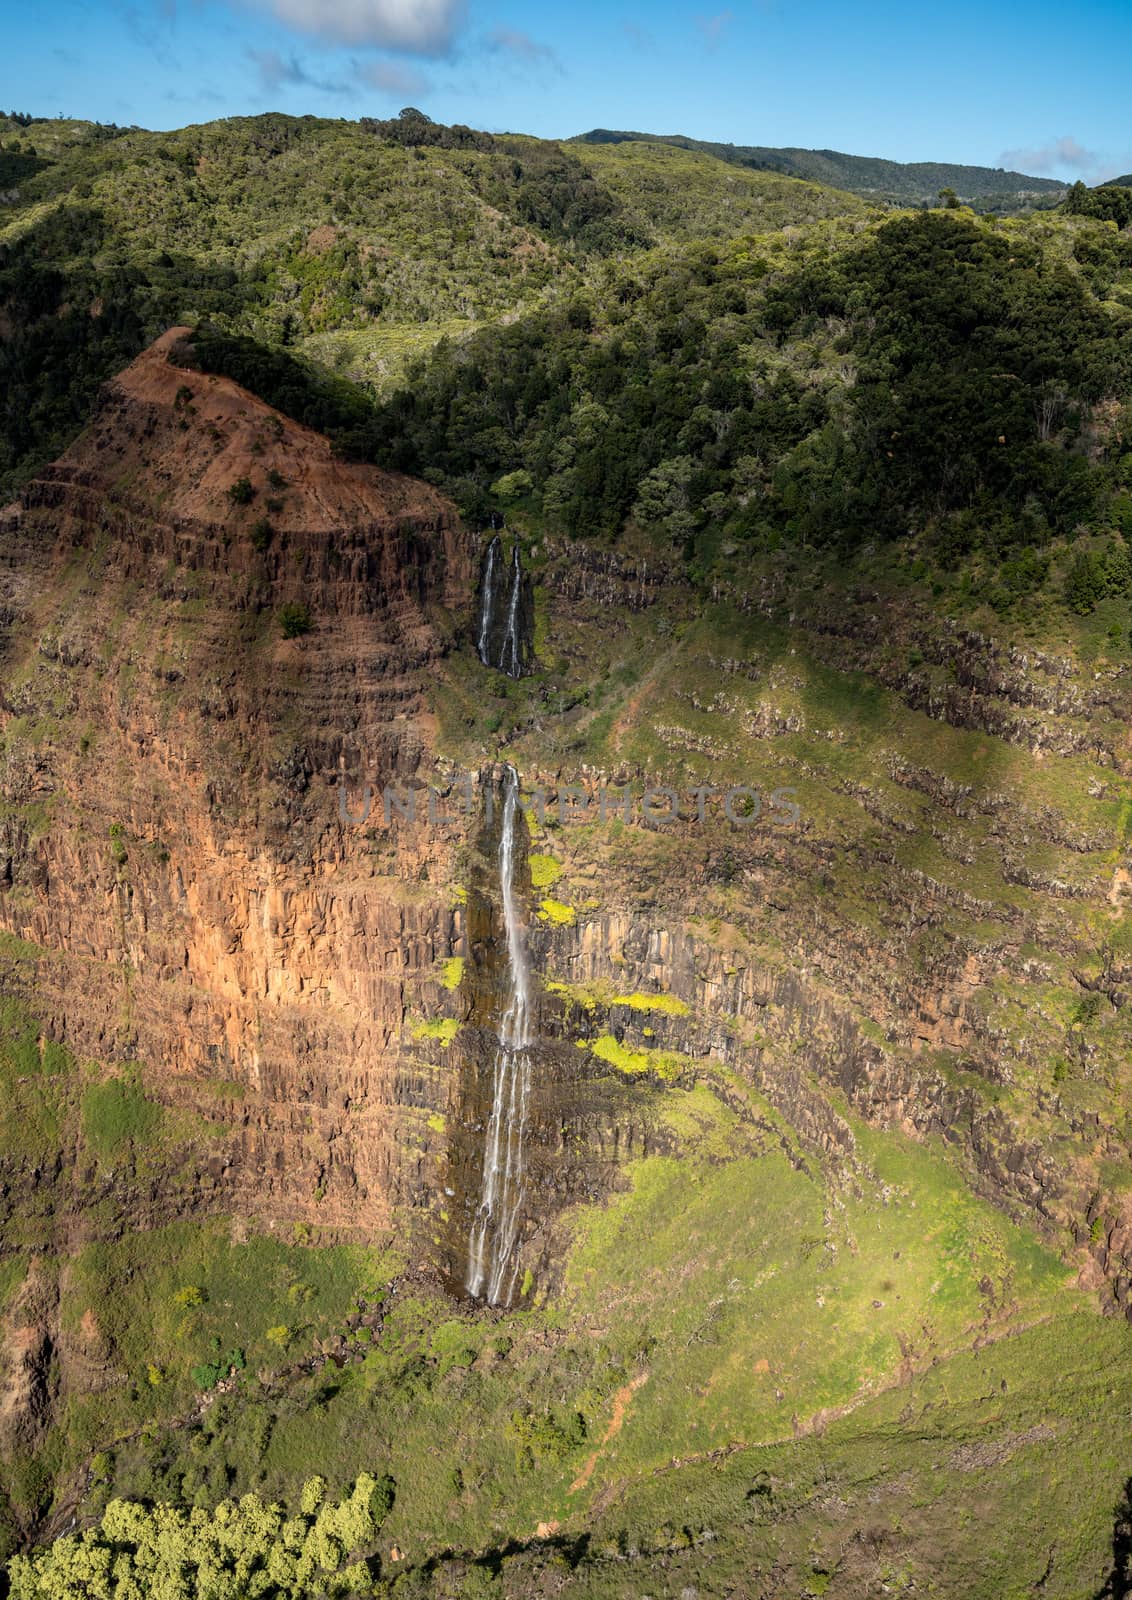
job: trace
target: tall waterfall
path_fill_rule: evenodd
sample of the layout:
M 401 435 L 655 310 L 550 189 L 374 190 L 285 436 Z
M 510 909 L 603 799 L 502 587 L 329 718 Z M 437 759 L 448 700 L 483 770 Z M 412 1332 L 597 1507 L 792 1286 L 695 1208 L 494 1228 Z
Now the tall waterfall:
M 500 538 L 495 534 L 488 547 L 482 587 L 479 624 L 477 636 L 477 650 L 481 661 L 487 665 L 491 664 L 489 655 L 495 598 L 496 576 L 502 551 Z
M 515 1260 L 525 1183 L 524 1144 L 527 1133 L 531 1084 L 531 976 L 515 886 L 520 781 L 514 768 L 507 766 L 499 854 L 499 877 L 507 950 L 508 1003 L 501 1022 L 493 1069 L 493 1105 L 486 1138 L 480 1203 L 471 1234 L 466 1285 L 470 1294 L 494 1304 L 510 1302 L 519 1266 Z
M 520 633 L 522 586 L 522 572 L 519 543 L 517 538 L 513 545 L 511 574 L 507 618 L 500 661 L 501 668 L 515 679 L 522 675 L 522 641 Z

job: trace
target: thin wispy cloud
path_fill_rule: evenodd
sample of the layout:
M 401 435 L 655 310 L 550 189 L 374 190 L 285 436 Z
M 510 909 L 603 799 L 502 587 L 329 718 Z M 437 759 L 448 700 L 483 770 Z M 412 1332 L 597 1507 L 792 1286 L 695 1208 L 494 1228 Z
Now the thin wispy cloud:
M 417 55 L 440 57 L 451 55 L 465 17 L 465 0 L 246 0 L 267 7 L 283 24 L 329 43 L 372 46 Z M 230 0 L 239 5 L 244 0 Z
M 700 16 L 696 18 L 696 24 L 711 49 L 716 48 L 723 36 L 734 20 L 734 13 L 728 9 L 711 16 Z
M 622 32 L 634 48 L 639 52 L 645 54 L 655 53 L 657 46 L 656 39 L 647 29 L 632 21 L 624 21 L 622 25 Z
M 114 0 L 113 8 L 129 36 L 165 70 L 175 72 L 180 71 L 180 64 L 168 47 L 176 13 L 161 3 L 156 10 L 143 5 L 125 4 L 120 0 Z
M 999 156 L 1000 164 L 1010 169 L 1041 176 L 1073 176 L 1089 184 L 1097 184 L 1132 171 L 1132 150 L 1115 155 L 1096 152 L 1084 146 L 1073 136 L 1062 136 L 1041 146 L 1006 150 Z
M 204 88 L 192 94 L 186 94 L 170 89 L 165 91 L 163 98 L 168 103 L 192 107 L 202 105 L 223 103 L 223 97 L 218 92 Z
M 523 31 L 508 27 L 497 27 L 490 32 L 487 39 L 488 48 L 497 53 L 508 54 L 530 65 L 546 65 L 561 71 L 561 64 L 552 48 L 535 40 Z
M 358 83 L 384 94 L 407 96 L 419 96 L 428 92 L 431 86 L 428 79 L 422 74 L 401 64 L 382 60 L 366 61 L 355 60 L 352 64 L 353 74 Z
M 312 74 L 296 56 L 284 56 L 274 49 L 263 49 L 249 48 L 247 54 L 257 67 L 261 83 L 264 89 L 271 91 L 284 87 L 300 87 L 333 94 L 346 92 L 348 86 L 344 83 L 320 78 Z

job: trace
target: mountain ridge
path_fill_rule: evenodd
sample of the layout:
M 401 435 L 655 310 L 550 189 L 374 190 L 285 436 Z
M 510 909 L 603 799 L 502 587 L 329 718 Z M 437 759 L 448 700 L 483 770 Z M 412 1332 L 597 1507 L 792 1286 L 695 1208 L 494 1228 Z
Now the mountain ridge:
M 777 172 L 847 190 L 865 197 L 899 203 L 936 202 L 940 188 L 951 187 L 962 201 L 993 201 L 975 209 L 1019 209 L 1025 200 L 1064 194 L 1068 186 L 1055 179 L 1035 177 L 1004 169 L 948 163 L 918 162 L 904 163 L 881 157 L 865 157 L 827 149 L 751 146 L 695 139 L 687 136 L 597 129 L 573 137 L 570 143 L 657 143 L 711 154 L 730 164 Z M 1003 203 L 1012 195 L 1016 204 L 1010 208 Z

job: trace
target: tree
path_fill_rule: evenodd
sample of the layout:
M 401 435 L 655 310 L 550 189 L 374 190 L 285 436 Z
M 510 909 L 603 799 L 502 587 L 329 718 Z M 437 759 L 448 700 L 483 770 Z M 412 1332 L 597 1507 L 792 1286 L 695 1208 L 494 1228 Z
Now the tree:
M 301 1514 L 289 1518 L 284 1505 L 264 1503 L 255 1493 L 223 1501 L 209 1510 L 111 1500 L 98 1526 L 80 1535 L 69 1534 L 34 1556 L 14 1556 L 10 1568 L 11 1600 L 157 1600 L 233 1600 L 252 1594 L 271 1596 L 273 1600 L 309 1600 L 328 1594 L 357 1596 L 375 1592 L 370 1553 L 394 1498 L 393 1480 L 361 1473 L 350 1494 L 337 1503 L 324 1500 L 325 1480 L 313 1478 L 303 1489 Z
M 662 530 L 675 542 L 682 541 L 692 532 L 696 522 L 691 509 L 689 489 L 696 465 L 690 456 L 684 455 L 663 461 L 642 479 L 633 512 L 635 519 L 644 528 Z

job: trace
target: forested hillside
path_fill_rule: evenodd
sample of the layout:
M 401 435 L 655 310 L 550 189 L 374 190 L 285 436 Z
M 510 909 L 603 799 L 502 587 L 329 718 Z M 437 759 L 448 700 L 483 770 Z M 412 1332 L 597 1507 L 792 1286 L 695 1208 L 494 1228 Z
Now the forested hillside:
M 68 122 L 0 123 L 4 200 L 0 215 L 0 310 L 6 320 L 0 358 L 3 397 L 0 484 L 8 484 L 59 450 L 89 411 L 98 385 L 168 325 L 206 319 L 386 387 L 402 372 L 406 357 L 435 341 L 567 296 L 604 260 L 735 228 L 799 223 L 858 210 L 857 201 L 773 176 L 736 176 L 708 157 L 685 156 L 607 183 L 608 162 L 587 162 L 584 151 L 515 136 L 462 141 L 410 111 L 392 124 L 334 122 L 277 116 L 233 120 L 162 134 Z
M 731 164 L 759 171 L 771 171 L 854 192 L 868 199 L 902 205 L 934 204 L 941 189 L 952 189 L 961 199 L 983 212 L 1008 214 L 1057 204 L 1064 196 L 1065 186 L 1056 180 L 1006 170 L 940 162 L 901 162 L 834 151 L 740 145 L 699 140 L 680 135 L 664 135 L 596 129 L 578 137 L 578 142 L 599 145 L 645 142 L 704 152 Z

